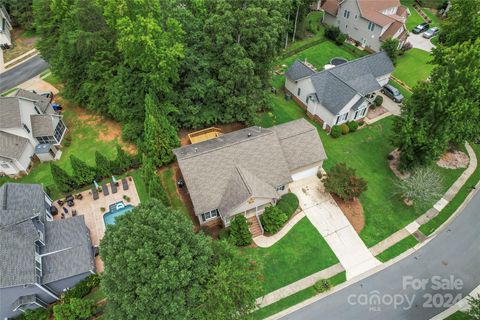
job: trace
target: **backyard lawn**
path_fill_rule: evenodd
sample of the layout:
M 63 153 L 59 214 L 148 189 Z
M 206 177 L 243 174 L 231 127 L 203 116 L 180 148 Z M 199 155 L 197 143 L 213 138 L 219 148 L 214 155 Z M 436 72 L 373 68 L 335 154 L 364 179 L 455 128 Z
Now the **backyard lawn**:
M 410 31 L 416 26 L 424 22 L 422 18 L 413 7 L 412 4 L 413 4 L 415 0 L 401 0 L 401 4 L 408 7 L 411 14 L 409 15 L 407 19 L 406 24 L 408 31 Z
M 397 59 L 397 64 L 393 73 L 394 76 L 404 82 L 409 86 L 413 88 L 418 81 L 426 80 L 429 76 L 434 66 L 433 64 L 429 64 L 429 61 L 431 61 L 431 56 L 428 52 L 415 48 L 405 51 L 405 54 Z
M 172 166 L 168 166 L 163 170 L 161 170 L 159 175 L 170 202 L 171 206 L 175 209 L 183 213 L 188 217 L 189 215 L 188 210 L 180 197 L 177 193 L 176 187 L 176 183 L 174 177 L 174 170 Z
M 338 259 L 320 234 L 307 218 L 303 218 L 279 241 L 270 248 L 241 248 L 241 253 L 247 255 L 251 260 L 256 262 L 260 267 L 262 271 L 264 281 L 262 282 L 264 294 L 268 293 L 333 265 L 339 263 Z

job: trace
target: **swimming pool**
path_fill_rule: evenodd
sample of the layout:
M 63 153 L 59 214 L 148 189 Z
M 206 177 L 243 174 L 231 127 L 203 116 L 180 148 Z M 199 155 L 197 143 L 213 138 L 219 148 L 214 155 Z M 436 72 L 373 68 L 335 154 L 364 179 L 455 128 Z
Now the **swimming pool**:
M 109 206 L 109 212 L 105 213 L 103 217 L 105 225 L 111 224 L 115 224 L 115 219 L 120 216 L 125 214 L 130 211 L 132 211 L 135 207 L 132 205 L 126 205 L 121 201 L 116 203 Z

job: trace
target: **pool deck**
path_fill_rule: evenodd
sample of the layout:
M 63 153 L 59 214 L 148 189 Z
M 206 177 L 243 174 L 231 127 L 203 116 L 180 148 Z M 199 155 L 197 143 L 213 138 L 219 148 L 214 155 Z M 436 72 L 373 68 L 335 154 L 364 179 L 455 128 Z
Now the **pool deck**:
M 69 208 L 66 204 L 64 205 L 69 211 L 69 213 L 65 215 L 65 219 L 72 217 L 72 210 L 76 210 L 78 215 L 83 215 L 87 226 L 89 229 L 92 242 L 92 245 L 98 246 L 105 233 L 106 228 L 103 218 L 104 214 L 109 211 L 109 205 L 122 201 L 127 205 L 130 204 L 137 207 L 140 203 L 140 200 L 133 179 L 127 176 L 127 181 L 130 188 L 124 192 L 121 182 L 120 180 L 117 188 L 118 192 L 112 195 L 110 184 L 108 184 L 109 194 L 108 196 L 104 196 L 102 192 L 99 192 L 99 199 L 94 200 L 90 190 L 88 190 L 81 192 L 83 199 L 81 200 L 74 199 L 75 206 Z M 96 262 L 97 272 L 103 272 L 103 262 L 97 257 Z M 61 214 L 63 211 L 55 199 L 54 204 L 57 208 L 59 212 L 53 219 L 61 219 Z M 123 198 L 124 196 L 129 197 L 130 201 L 128 202 Z M 103 207 L 105 211 L 101 211 Z

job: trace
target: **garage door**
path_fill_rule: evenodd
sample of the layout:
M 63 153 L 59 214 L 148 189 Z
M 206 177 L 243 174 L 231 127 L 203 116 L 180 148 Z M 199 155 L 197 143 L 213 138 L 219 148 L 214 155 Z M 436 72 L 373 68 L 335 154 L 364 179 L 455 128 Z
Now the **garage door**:
M 300 180 L 304 178 L 316 175 L 318 171 L 319 167 L 320 166 L 317 166 L 292 174 L 292 180 L 295 181 Z

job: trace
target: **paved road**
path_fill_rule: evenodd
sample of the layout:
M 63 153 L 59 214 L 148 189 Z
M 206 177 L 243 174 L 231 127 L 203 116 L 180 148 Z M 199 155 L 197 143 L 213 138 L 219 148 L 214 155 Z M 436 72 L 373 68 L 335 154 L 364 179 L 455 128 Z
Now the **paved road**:
M 42 59 L 39 55 L 38 55 L 20 64 L 19 64 L 4 72 L 0 74 L 0 93 L 4 92 L 26 81 L 39 74 L 45 70 L 49 67 L 48 63 Z
M 386 269 L 345 288 L 340 291 L 315 302 L 286 316 L 281 319 L 300 319 L 304 320 L 333 319 L 337 320 L 350 319 L 360 320 L 409 319 L 415 320 L 428 319 L 446 309 L 443 303 L 460 294 L 464 297 L 480 284 L 480 194 L 478 192 L 462 213 L 439 235 L 415 253 Z M 448 282 L 448 286 L 438 290 L 440 280 Z M 424 285 L 419 285 L 422 278 L 429 282 Z M 456 280 L 447 281 L 451 277 Z M 398 302 L 396 308 L 394 301 Z M 382 302 L 378 303 L 378 297 Z

